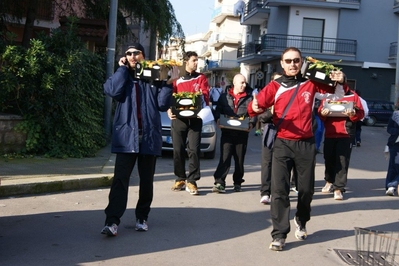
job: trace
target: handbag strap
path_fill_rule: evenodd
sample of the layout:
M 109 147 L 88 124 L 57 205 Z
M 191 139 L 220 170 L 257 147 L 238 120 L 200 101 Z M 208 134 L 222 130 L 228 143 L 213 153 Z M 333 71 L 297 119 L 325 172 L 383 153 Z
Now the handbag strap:
M 277 130 L 279 126 L 282 122 L 283 121 L 286 114 L 292 103 L 294 98 L 295 98 L 296 95 L 300 85 L 300 81 L 299 81 L 295 90 L 293 94 L 290 99 L 290 100 L 283 113 L 281 118 L 280 118 L 278 122 L 275 126 L 276 130 Z

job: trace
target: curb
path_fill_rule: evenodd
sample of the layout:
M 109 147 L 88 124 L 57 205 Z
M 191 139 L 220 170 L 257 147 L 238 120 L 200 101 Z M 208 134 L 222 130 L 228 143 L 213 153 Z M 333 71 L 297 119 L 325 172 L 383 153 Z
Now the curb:
M 73 173 L 67 175 L 32 177 L 26 177 L 15 179 L 2 179 L 0 187 L 0 197 L 4 197 L 24 195 L 37 194 L 66 191 L 92 189 L 102 187 L 107 187 L 111 186 L 113 175 L 113 171 L 116 154 L 111 154 L 109 158 L 102 167 L 100 173 L 83 175 L 73 175 Z
M 101 177 L 77 178 L 40 182 L 20 184 L 16 184 L 4 185 L 0 186 L 0 197 L 34 194 L 39 194 L 53 192 L 57 192 L 71 190 L 78 190 L 91 189 L 93 188 L 110 186 L 112 181 L 112 176 L 99 176 Z

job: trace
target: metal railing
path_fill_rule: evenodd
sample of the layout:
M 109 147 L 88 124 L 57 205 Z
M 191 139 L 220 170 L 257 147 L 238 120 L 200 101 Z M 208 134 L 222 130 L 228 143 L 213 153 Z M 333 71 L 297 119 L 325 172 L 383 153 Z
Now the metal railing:
M 48 2 L 44 1 L 44 3 L 38 5 L 37 14 L 35 15 L 37 15 L 36 19 L 51 20 L 55 19 L 54 18 L 54 6 L 52 2 Z
M 239 63 L 235 60 L 221 59 L 219 60 L 209 60 L 207 67 L 208 71 L 209 70 L 216 68 L 231 68 L 238 67 L 239 65 Z
M 330 0 L 306 0 L 308 1 L 319 2 L 323 1 L 328 2 L 346 3 L 356 3 L 360 4 L 360 1 L 362 0 L 338 0 L 334 1 Z
M 248 15 L 251 12 L 256 9 L 261 8 L 262 8 L 265 2 L 265 0 L 250 0 L 246 5 L 244 13 L 244 16 Z M 265 9 L 269 9 L 269 7 L 265 7 Z
M 219 16 L 225 14 L 233 15 L 234 11 L 234 5 L 223 5 L 215 9 L 214 10 L 211 17 L 214 18 Z
M 261 41 L 255 41 L 251 42 L 241 46 L 237 51 L 237 58 L 243 57 L 260 53 L 262 49 L 261 46 Z
M 302 52 L 313 53 L 319 53 L 355 56 L 357 48 L 357 40 L 341 39 L 327 38 L 306 36 L 294 35 L 266 34 L 262 36 L 261 45 L 262 50 L 277 50 L 281 51 L 288 47 L 295 47 L 300 48 Z

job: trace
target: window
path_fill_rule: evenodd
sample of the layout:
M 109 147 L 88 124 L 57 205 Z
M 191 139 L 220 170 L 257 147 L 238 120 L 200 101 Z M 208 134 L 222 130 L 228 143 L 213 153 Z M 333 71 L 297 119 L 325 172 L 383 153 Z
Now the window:
M 320 19 L 304 18 L 303 23 L 302 34 L 303 38 L 302 43 L 302 50 L 305 50 L 311 52 L 322 52 L 322 39 L 324 35 L 324 26 L 325 20 Z

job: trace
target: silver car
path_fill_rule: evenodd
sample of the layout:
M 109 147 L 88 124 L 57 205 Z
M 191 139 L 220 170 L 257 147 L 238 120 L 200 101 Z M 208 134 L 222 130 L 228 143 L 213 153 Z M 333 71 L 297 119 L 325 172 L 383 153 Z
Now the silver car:
M 215 157 L 217 136 L 216 125 L 214 121 L 203 124 L 201 138 L 200 148 L 201 152 L 206 159 L 212 159 Z M 162 148 L 163 151 L 173 151 L 173 147 L 171 135 L 171 121 L 168 116 L 166 112 L 160 112 L 161 117 L 162 129 L 162 137 L 163 141 Z

